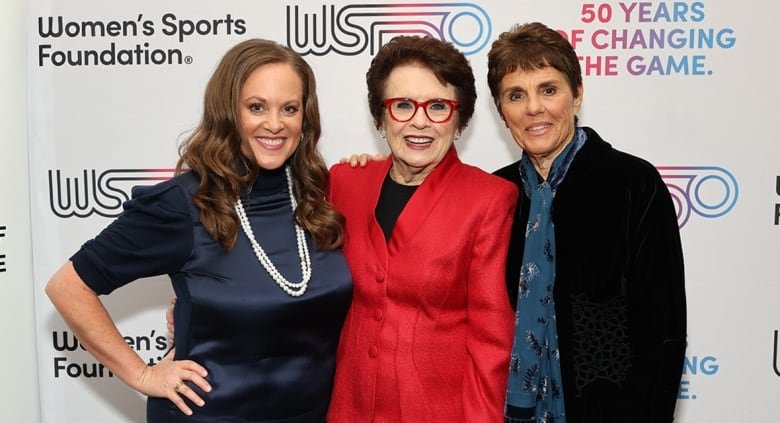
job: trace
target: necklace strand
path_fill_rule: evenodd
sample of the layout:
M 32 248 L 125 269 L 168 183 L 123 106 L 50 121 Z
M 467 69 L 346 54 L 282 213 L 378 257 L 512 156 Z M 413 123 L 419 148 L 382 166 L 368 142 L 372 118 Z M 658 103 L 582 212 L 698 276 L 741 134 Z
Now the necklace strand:
M 303 229 L 295 221 L 295 227 L 298 255 L 301 267 L 302 277 L 302 282 L 291 282 L 284 278 L 275 266 L 257 241 L 255 237 L 248 218 L 240 198 L 238 198 L 234 207 L 240 221 L 241 227 L 249 240 L 253 250 L 259 262 L 281 289 L 291 296 L 298 297 L 304 294 L 308 286 L 311 276 L 311 262 L 308 247 Z M 295 211 L 297 204 L 293 191 L 292 178 L 290 168 L 286 166 L 285 171 L 292 210 Z

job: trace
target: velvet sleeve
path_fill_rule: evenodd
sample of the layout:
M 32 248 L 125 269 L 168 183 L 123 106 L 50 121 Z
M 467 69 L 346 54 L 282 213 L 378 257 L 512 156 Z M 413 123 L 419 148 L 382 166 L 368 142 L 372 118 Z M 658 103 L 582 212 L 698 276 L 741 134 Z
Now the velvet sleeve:
M 682 250 L 675 210 L 669 193 L 659 174 L 655 173 L 647 184 L 647 191 L 635 212 L 637 223 L 633 238 L 634 247 L 629 273 L 628 298 L 632 340 L 637 355 L 632 361 L 631 375 L 627 383 L 632 384 L 639 400 L 644 402 L 652 415 L 648 421 L 657 422 L 672 422 L 683 366 L 686 342 L 686 307 Z
M 503 422 L 503 406 L 505 398 L 509 358 L 514 330 L 513 312 L 506 293 L 505 274 L 506 256 L 513 216 L 517 200 L 517 189 L 503 182 L 495 192 L 482 222 L 474 228 L 476 232 L 469 266 L 467 307 L 468 313 L 467 348 L 470 360 L 464 375 L 463 392 L 464 422 Z
M 151 187 L 133 189 L 133 198 L 124 204 L 122 214 L 94 238 L 86 242 L 71 258 L 77 272 L 89 287 L 99 294 L 107 294 L 128 283 L 140 278 L 173 273 L 179 269 L 191 253 L 193 242 L 192 220 L 189 210 L 189 199 L 183 188 L 170 180 Z

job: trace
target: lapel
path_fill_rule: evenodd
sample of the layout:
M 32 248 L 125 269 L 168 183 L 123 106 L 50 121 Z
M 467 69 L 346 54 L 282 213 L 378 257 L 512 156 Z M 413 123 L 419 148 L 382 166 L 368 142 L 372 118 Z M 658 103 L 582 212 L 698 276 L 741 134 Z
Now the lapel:
M 378 264 L 385 271 L 388 266 L 388 249 L 383 232 L 376 218 L 376 209 L 384 180 L 392 164 L 392 157 L 388 156 L 384 162 L 378 163 L 374 171 L 368 174 L 366 182 L 363 186 L 367 187 L 367 192 L 366 199 L 369 203 L 365 209 L 367 227 L 365 228 L 366 232 L 369 236 L 369 241 L 373 247 Z M 373 165 L 369 162 L 369 166 Z
M 401 213 L 395 226 L 388 247 L 389 254 L 394 255 L 398 251 L 408 245 L 428 218 L 433 209 L 454 179 L 461 164 L 453 145 L 442 160 L 417 189 Z M 435 225 L 435 222 L 428 222 Z

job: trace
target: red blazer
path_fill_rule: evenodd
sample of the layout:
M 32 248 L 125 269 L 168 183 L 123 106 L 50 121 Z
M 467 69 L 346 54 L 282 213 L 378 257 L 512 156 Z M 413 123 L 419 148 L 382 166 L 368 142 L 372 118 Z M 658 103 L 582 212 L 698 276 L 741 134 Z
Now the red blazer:
M 354 291 L 352 304 L 343 328 L 338 349 L 335 383 L 328 419 L 332 423 L 389 422 L 463 422 L 474 423 L 503 422 L 503 409 L 514 321 L 504 279 L 507 246 L 518 193 L 514 185 L 461 162 L 453 148 L 417 189 L 400 215 L 388 243 L 374 216 L 381 187 L 391 165 L 391 158 L 360 169 L 338 164 L 332 168 L 330 199 L 347 220 L 344 252 L 353 277 Z

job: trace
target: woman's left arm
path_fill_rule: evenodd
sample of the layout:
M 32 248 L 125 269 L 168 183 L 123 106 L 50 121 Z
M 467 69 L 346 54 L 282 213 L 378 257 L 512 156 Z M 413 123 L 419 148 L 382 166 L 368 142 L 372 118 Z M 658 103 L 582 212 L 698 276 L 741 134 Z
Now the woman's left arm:
M 629 271 L 629 285 L 628 294 L 630 331 L 638 357 L 632 361 L 632 374 L 629 383 L 642 393 L 641 397 L 648 401 L 642 408 L 652 413 L 651 422 L 672 422 L 683 366 L 686 342 L 686 299 L 684 281 L 683 255 L 676 213 L 668 190 L 659 175 L 655 175 L 655 182 L 647 184 L 650 188 L 647 192 L 638 223 L 631 249 L 635 254 L 630 258 L 632 265 Z
M 510 352 L 514 334 L 514 314 L 508 299 L 505 278 L 506 255 L 512 222 L 517 201 L 517 189 L 512 186 L 501 184 L 490 204 L 487 206 L 483 221 L 473 228 L 475 235 L 468 278 L 468 320 L 467 345 L 470 362 L 464 376 L 463 390 L 464 422 L 502 422 Z

